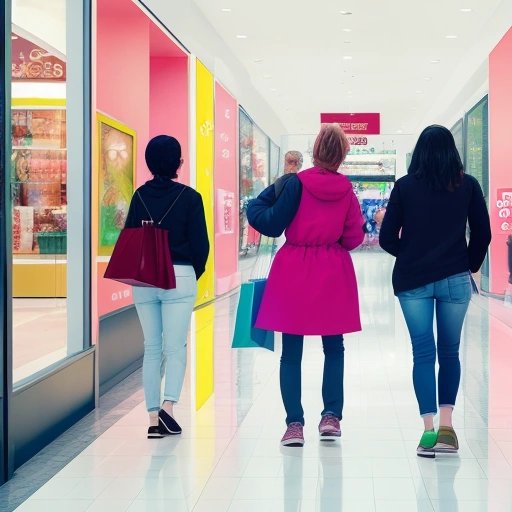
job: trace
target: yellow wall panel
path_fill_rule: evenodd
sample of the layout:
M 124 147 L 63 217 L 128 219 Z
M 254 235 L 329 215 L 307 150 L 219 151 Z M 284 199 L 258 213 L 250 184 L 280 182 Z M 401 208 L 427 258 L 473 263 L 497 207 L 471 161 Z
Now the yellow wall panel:
M 201 62 L 197 59 L 196 64 L 196 184 L 197 191 L 201 194 L 205 210 L 210 246 L 210 253 L 204 274 L 200 279 L 198 285 L 198 292 L 197 305 L 203 304 L 214 299 L 214 211 L 213 188 L 214 148 L 214 81 L 213 76 Z
M 210 304 L 195 311 L 196 345 L 196 410 L 200 409 L 213 393 L 214 389 L 214 322 L 215 308 L 214 304 Z

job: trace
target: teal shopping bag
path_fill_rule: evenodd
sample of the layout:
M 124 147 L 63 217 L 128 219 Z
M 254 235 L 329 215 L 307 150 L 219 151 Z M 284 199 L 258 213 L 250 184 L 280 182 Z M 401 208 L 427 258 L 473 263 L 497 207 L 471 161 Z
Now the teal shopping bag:
M 273 351 L 274 349 L 274 332 L 256 328 L 254 326 L 262 299 L 267 279 L 253 279 L 241 285 L 240 294 L 236 317 L 234 334 L 232 344 L 232 348 L 250 348 L 261 347 Z

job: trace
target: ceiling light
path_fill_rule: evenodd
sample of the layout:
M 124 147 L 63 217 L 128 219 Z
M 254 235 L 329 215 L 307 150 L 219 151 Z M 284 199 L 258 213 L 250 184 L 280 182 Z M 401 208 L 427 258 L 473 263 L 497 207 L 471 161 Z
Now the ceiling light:
M 352 15 L 352 12 L 343 10 L 339 11 L 341 13 L 339 14 L 346 15 Z
M 460 11 L 464 13 L 467 13 L 472 12 L 472 9 L 470 8 L 461 8 Z
M 441 62 L 440 59 L 432 59 L 431 58 L 430 63 L 435 64 L 437 64 Z
M 344 44 L 351 44 L 352 42 L 348 40 L 346 40 L 345 39 Z
M 432 78 L 428 76 L 425 76 L 424 79 L 425 81 L 429 81 L 433 79 Z
M 240 34 L 236 35 L 236 38 L 241 39 L 246 39 L 247 37 L 247 35 L 243 34 Z
M 262 58 L 258 58 L 254 59 L 255 64 L 256 63 L 260 63 L 264 61 L 264 59 Z
M 352 93 L 352 91 L 348 91 L 347 94 L 351 95 Z
M 227 13 L 232 12 L 232 9 L 230 8 L 222 8 L 221 11 Z
M 403 130 L 399 129 L 399 131 L 398 129 L 396 133 L 398 134 L 402 134 L 403 132 Z
M 269 89 L 273 92 L 277 92 L 277 88 L 271 88 Z
M 416 94 L 423 94 L 423 91 L 419 90 L 418 91 L 417 89 Z
M 352 60 L 353 57 L 351 56 L 344 56 L 343 59 L 346 60 Z
M 448 39 L 455 39 L 459 36 L 455 35 L 446 35 L 445 37 Z
M 343 30 L 342 28 L 343 32 L 348 32 L 346 33 L 351 32 L 352 32 L 352 29 L 348 28 L 344 28 Z

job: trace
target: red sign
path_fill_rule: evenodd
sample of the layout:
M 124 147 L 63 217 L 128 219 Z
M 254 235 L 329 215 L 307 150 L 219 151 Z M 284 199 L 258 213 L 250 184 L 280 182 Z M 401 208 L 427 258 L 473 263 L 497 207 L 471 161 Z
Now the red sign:
M 13 81 L 24 81 L 28 80 L 41 81 L 66 81 L 66 63 L 61 59 L 34 43 L 14 33 L 12 35 L 12 67 L 11 76 Z
M 371 135 L 376 135 L 380 134 L 380 113 L 321 113 L 321 123 L 339 123 L 346 134 Z

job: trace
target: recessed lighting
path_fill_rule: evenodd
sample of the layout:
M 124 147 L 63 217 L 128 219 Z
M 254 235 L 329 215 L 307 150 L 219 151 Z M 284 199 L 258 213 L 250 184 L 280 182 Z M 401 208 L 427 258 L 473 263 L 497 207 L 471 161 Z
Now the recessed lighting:
M 248 36 L 244 34 L 239 34 L 235 36 L 237 37 L 235 38 L 242 39 L 247 39 Z
M 396 133 L 398 134 L 402 134 L 403 132 L 403 130 L 399 129 L 399 131 L 398 129 Z
M 227 13 L 232 12 L 232 9 L 230 8 L 222 8 L 221 11 Z
M 346 33 L 351 32 L 352 32 L 352 29 L 350 28 L 344 28 L 343 30 L 342 28 L 343 32 L 348 32 Z
M 432 79 L 431 77 L 427 76 L 425 76 L 424 79 L 426 81 L 431 81 Z
M 341 13 L 339 14 L 346 15 L 352 15 L 352 12 L 343 10 L 339 11 Z
M 353 57 L 351 56 L 343 56 L 343 60 L 352 60 Z
M 344 44 L 351 44 L 352 42 L 348 40 L 346 40 L 345 39 Z
M 258 58 L 254 59 L 255 64 L 256 63 L 260 63 L 264 61 L 264 59 L 262 58 Z
M 450 39 L 455 39 L 459 36 L 455 35 L 446 35 L 445 38 Z
M 437 64 L 441 62 L 440 59 L 432 59 L 431 58 L 430 63 L 435 64 Z
M 416 90 L 416 94 L 423 94 L 423 91 L 419 90 Z
M 273 92 L 277 92 L 277 88 L 271 88 L 269 89 Z
M 461 8 L 460 11 L 464 13 L 467 13 L 472 12 L 472 9 L 470 8 Z

